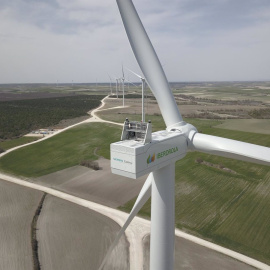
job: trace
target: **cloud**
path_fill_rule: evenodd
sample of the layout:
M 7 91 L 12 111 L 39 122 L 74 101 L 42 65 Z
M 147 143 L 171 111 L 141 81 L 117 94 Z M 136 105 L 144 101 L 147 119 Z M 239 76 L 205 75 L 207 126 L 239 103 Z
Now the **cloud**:
M 105 5 L 106 1 L 102 0 L 98 1 L 83 1 L 55 0 L 44 1 L 28 0 L 15 0 L 11 1 L 4 1 L 2 8 L 9 12 L 11 18 L 18 22 L 36 26 L 36 27 L 60 34 L 75 34 L 83 30 L 88 29 L 90 32 L 98 28 L 113 24 L 116 16 L 111 12 L 112 4 Z
M 0 14 L 1 19 L 0 30 L 0 50 L 2 55 L 0 65 L 2 76 L 0 83 L 11 82 L 40 82 L 71 81 L 84 82 L 108 80 L 107 73 L 121 73 L 121 63 L 140 72 L 127 39 L 115 1 L 101 0 L 16 0 L 10 1 L 2 0 Z M 173 0 L 169 1 L 161 0 L 133 0 L 137 9 L 170 80 L 239 80 L 263 78 L 269 78 L 269 54 L 270 38 L 268 33 L 270 28 L 270 2 L 266 0 Z

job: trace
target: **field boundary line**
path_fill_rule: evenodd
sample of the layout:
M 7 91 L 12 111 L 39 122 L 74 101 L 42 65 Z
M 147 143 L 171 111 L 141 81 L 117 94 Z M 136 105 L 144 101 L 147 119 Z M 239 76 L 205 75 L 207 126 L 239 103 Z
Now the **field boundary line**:
M 40 270 L 41 268 L 41 266 L 39 258 L 39 251 L 38 253 L 39 247 L 37 237 L 37 232 L 38 228 L 37 227 L 38 219 L 42 210 L 44 201 L 47 194 L 48 193 L 44 193 L 39 203 L 32 220 L 31 227 L 31 236 L 32 252 L 33 266 L 34 270 Z

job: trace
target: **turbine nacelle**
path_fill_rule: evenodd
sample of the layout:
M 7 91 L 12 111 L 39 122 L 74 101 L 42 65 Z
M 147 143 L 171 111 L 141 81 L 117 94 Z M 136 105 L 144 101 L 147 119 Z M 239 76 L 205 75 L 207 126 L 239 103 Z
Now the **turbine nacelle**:
M 148 174 L 156 170 L 160 169 L 185 157 L 188 147 L 186 136 L 181 132 L 177 130 L 173 131 L 162 130 L 151 134 L 152 141 L 145 144 L 140 140 L 125 140 L 114 143 L 112 143 L 110 147 L 111 153 L 111 167 L 112 173 L 131 178 L 136 179 L 146 174 Z

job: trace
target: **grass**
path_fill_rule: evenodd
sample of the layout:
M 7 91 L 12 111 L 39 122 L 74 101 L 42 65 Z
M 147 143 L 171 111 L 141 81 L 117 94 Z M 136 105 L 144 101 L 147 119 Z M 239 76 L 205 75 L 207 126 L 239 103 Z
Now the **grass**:
M 222 124 L 217 126 L 217 128 L 220 128 L 232 130 L 239 130 L 247 132 L 251 132 L 254 133 L 254 132 L 262 134 L 270 134 L 270 120 L 268 119 L 228 119 Z
M 260 192 L 264 189 L 270 191 L 270 175 L 268 166 L 261 166 L 199 153 L 189 153 L 187 157 L 176 164 L 176 224 L 178 228 L 181 228 L 213 241 L 244 253 L 252 257 L 254 256 L 263 261 L 270 262 L 270 236 L 269 232 L 270 216 L 269 210 L 266 206 L 270 204 L 270 197 Z M 237 175 L 222 171 L 218 169 L 199 164 L 194 161 L 199 157 L 209 162 L 216 164 L 220 164 L 237 172 Z
M 3 148 L 1 149 L 7 150 L 15 147 L 21 145 L 35 141 L 39 138 L 35 137 L 21 137 L 16 139 L 4 141 L 0 142 L 0 148 Z
M 113 125 L 94 123 L 96 124 L 86 124 L 80 125 L 67 131 L 42 142 L 22 148 L 12 152 L 0 159 L 0 169 L 5 172 L 28 177 L 37 177 L 61 170 L 79 164 L 83 160 L 96 160 L 97 158 L 94 154 L 94 148 L 99 147 L 99 155 L 109 158 L 109 146 L 111 142 L 114 142 L 120 139 L 121 128 Z

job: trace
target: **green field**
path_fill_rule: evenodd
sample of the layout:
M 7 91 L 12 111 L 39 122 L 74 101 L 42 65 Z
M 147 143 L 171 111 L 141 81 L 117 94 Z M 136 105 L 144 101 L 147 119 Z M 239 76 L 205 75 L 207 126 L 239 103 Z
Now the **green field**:
M 125 119 L 127 118 L 132 121 L 141 121 L 141 114 L 120 114 L 115 112 L 115 110 L 108 110 L 106 111 L 102 111 L 97 113 L 98 116 L 105 120 L 121 123 L 124 123 Z M 146 121 L 151 120 L 152 124 L 152 127 L 153 131 L 156 131 L 161 129 L 165 129 L 165 124 L 163 118 L 160 116 L 152 115 L 150 116 L 146 115 L 145 117 Z
M 221 124 L 215 127 L 219 128 L 233 130 L 238 130 L 246 132 L 258 133 L 263 134 L 270 134 L 270 120 L 268 119 L 228 119 Z
M 3 150 L 7 150 L 15 147 L 21 145 L 29 143 L 37 140 L 39 138 L 35 137 L 21 137 L 16 139 L 4 141 L 0 142 L 0 148 L 5 149 Z
M 44 175 L 73 166 L 79 165 L 81 161 L 87 159 L 96 160 L 97 158 L 94 154 L 94 148 L 99 147 L 98 154 L 107 158 L 109 158 L 109 146 L 111 142 L 114 142 L 120 139 L 121 127 L 105 124 L 94 123 L 92 124 L 84 124 L 66 131 L 49 139 L 36 144 L 25 147 L 12 152 L 0 159 L 0 170 L 13 174 L 29 177 L 36 177 Z
M 188 153 L 186 157 L 176 163 L 176 226 L 185 231 L 247 255 L 269 264 L 270 260 L 270 194 L 270 174 L 269 167 L 194 152 Z M 94 148 L 99 147 L 98 154 L 109 159 L 109 144 L 119 140 L 122 128 L 112 125 L 94 123 L 96 124 L 84 124 L 39 143 L 13 152 L 0 159 L 0 169 L 7 172 L 28 177 L 35 177 L 51 173 L 78 164 L 84 159 L 96 159 Z M 223 122 L 216 120 L 185 119 L 195 125 L 200 132 L 263 145 L 270 147 L 270 135 L 263 135 L 254 133 L 215 128 Z M 164 128 L 164 123 L 161 116 L 151 116 L 155 130 Z M 203 163 L 196 162 L 198 158 L 211 164 L 218 164 L 235 172 L 226 171 L 219 168 L 208 166 Z M 118 117 L 117 121 L 122 122 L 126 116 L 111 113 L 106 115 L 107 120 L 114 120 Z M 150 217 L 150 200 L 143 208 L 139 214 Z M 133 204 L 134 199 L 121 208 L 129 212 Z M 132 115 L 129 119 L 134 119 Z

